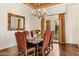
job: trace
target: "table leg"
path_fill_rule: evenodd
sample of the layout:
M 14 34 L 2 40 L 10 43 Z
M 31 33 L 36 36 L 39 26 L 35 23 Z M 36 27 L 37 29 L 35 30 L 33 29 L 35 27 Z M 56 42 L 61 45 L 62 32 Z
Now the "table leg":
M 38 55 L 38 44 L 37 46 L 37 57 Z

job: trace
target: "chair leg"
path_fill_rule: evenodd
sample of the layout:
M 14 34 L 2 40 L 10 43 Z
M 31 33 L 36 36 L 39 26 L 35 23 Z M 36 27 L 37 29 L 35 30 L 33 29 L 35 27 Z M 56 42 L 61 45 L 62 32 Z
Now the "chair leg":
M 44 51 L 42 51 L 43 57 L 44 55 Z
M 33 50 L 34 53 L 34 57 L 35 55 L 35 48 L 34 51 Z
M 29 52 L 26 51 L 25 54 L 27 56 L 29 56 L 28 53 L 32 52 L 34 53 L 30 55 L 35 56 L 35 49 Z
M 53 48 L 53 44 L 51 44 L 52 50 Z
M 21 51 L 18 51 L 18 56 L 25 56 L 26 55 L 25 52 Z
M 25 56 L 29 56 L 27 54 L 27 50 L 25 53 Z
M 50 44 L 48 47 L 48 52 L 50 52 Z
M 53 44 L 50 44 L 50 50 L 54 49 L 53 48 Z

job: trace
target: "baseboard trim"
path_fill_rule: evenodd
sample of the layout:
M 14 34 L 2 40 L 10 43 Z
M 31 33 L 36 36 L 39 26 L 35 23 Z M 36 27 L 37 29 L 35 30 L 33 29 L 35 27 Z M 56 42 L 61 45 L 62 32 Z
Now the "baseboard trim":
M 79 48 L 78 46 L 78 44 L 71 44 L 71 43 L 66 43 L 66 44 L 64 44 L 64 45 L 71 45 L 71 46 L 75 46 L 76 47 Z M 57 44 L 62 44 L 58 42 L 52 42 Z M 62 45 L 63 45 L 63 44 Z
M 78 44 L 76 44 L 66 43 L 66 45 L 71 45 L 77 47 L 78 47 Z
M 9 48 L 16 46 L 18 45 L 10 45 L 12 46 L 8 46 L 6 47 L 0 48 L 0 50 L 3 50 Z

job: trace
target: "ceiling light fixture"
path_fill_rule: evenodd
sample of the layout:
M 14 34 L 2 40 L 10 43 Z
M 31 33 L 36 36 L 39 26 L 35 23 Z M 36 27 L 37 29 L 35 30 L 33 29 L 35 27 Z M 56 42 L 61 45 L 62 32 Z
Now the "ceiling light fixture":
M 37 8 L 36 9 L 32 11 L 32 15 L 33 15 L 40 18 L 41 16 L 45 16 L 46 14 L 46 10 L 45 9 L 41 7 L 41 3 L 37 3 Z

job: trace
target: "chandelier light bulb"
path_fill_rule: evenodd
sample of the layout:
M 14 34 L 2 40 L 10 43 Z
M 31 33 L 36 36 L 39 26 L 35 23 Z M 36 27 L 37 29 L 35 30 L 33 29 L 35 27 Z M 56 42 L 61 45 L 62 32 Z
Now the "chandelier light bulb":
M 40 9 L 37 11 L 42 11 Z
M 44 11 L 45 12 L 46 12 L 45 8 Z
M 34 13 L 32 10 L 32 15 Z

